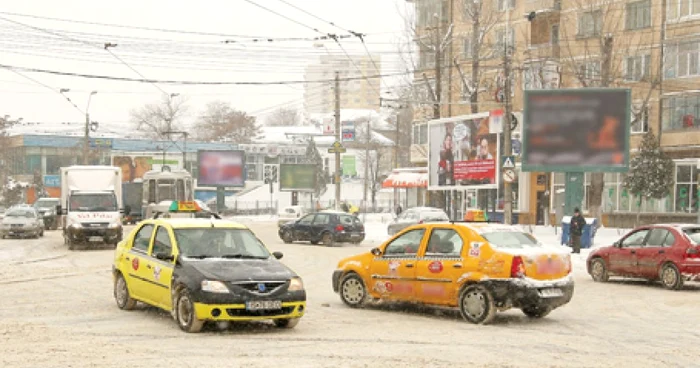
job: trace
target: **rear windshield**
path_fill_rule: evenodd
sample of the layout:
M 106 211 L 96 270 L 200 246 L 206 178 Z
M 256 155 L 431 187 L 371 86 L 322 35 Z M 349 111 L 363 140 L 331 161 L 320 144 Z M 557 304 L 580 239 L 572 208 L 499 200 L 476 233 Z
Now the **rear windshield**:
M 700 244 L 700 228 L 686 228 L 682 230 L 695 245 L 696 245 Z
M 513 231 L 497 231 L 495 232 L 487 232 L 481 234 L 488 242 L 498 247 L 520 249 L 534 247 L 542 247 L 541 243 L 529 233 Z
M 347 225 L 356 225 L 361 224 L 361 222 L 357 217 L 350 215 L 340 215 L 339 218 L 340 224 Z
M 440 221 L 448 221 L 449 217 L 443 212 L 439 211 L 432 211 L 428 212 L 422 212 L 420 215 L 421 219 L 425 220 Z

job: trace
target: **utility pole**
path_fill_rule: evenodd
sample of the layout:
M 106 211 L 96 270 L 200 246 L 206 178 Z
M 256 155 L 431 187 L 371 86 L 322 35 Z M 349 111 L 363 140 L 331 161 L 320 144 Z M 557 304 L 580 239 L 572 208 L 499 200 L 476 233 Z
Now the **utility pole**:
M 367 127 L 366 125 L 365 144 L 364 176 L 363 201 L 365 204 L 365 213 L 367 212 L 366 207 L 367 209 L 368 184 L 369 174 L 369 166 L 371 161 L 369 157 L 370 130 L 370 121 L 368 118 Z
M 665 55 L 664 50 L 666 34 L 666 15 L 667 0 L 662 0 L 661 10 L 661 19 L 659 56 L 657 76 L 658 90 L 658 126 L 657 133 L 659 145 L 661 147 L 663 112 L 663 87 L 664 61 Z
M 335 134 L 337 142 L 342 142 L 341 135 L 341 127 L 340 104 L 340 82 L 339 73 L 340 72 L 336 71 L 335 76 Z M 341 167 L 340 162 L 340 151 L 336 150 L 335 155 L 335 209 L 340 210 L 341 191 L 340 176 L 341 178 L 340 171 Z
M 89 113 L 86 113 L 85 116 L 84 140 L 83 145 L 83 165 L 88 165 L 89 143 L 89 136 L 90 122 Z
M 510 8 L 508 8 L 506 16 L 506 28 L 504 44 L 504 92 L 505 114 L 503 124 L 503 134 L 504 140 L 503 151 L 503 156 L 512 156 L 511 127 L 511 117 L 512 113 L 511 102 L 511 87 L 510 83 L 511 61 L 510 44 L 509 44 L 511 28 L 510 27 Z M 513 211 L 512 202 L 512 188 L 511 183 L 503 181 L 503 185 L 504 191 L 503 195 L 504 205 L 504 224 L 511 224 Z

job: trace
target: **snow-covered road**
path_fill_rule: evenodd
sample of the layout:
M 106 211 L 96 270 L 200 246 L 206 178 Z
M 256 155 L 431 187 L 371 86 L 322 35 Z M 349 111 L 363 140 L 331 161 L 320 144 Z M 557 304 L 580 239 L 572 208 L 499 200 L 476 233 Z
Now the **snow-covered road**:
M 140 307 L 131 312 L 119 311 L 112 298 L 111 264 L 113 253 L 112 249 L 68 252 L 56 231 L 39 240 L 0 240 L 0 289 L 3 301 L 0 305 L 0 367 L 150 367 L 154 366 L 193 367 L 601 367 L 700 367 L 697 351 L 700 335 L 695 327 L 700 325 L 700 287 L 691 284 L 679 292 L 668 291 L 655 284 L 639 281 L 615 281 L 605 284 L 594 283 L 584 270 L 585 254 L 574 255 L 576 289 L 573 301 L 541 320 L 529 320 L 518 309 L 499 314 L 492 325 L 478 326 L 464 322 L 455 311 L 403 305 L 373 307 L 357 310 L 346 307 L 332 291 L 330 279 L 338 259 L 370 249 L 386 238 L 386 222 L 371 220 L 367 223 L 368 240 L 359 246 L 326 247 L 303 244 L 284 244 L 277 239 L 276 225 L 265 218 L 244 219 L 271 249 L 285 252 L 283 260 L 304 278 L 308 294 L 308 313 L 294 330 L 280 331 L 267 324 L 241 324 L 228 331 L 211 331 L 195 335 L 182 333 L 167 314 L 151 308 Z M 615 229 L 601 229 L 596 244 L 611 242 L 618 236 Z M 545 242 L 557 241 L 552 228 L 535 228 L 534 233 Z

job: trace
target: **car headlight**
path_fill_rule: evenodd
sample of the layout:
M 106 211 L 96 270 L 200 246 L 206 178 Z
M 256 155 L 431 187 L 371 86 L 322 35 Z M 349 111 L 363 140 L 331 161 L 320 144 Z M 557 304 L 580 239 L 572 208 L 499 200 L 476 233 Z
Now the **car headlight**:
M 223 282 L 217 281 L 207 280 L 203 280 L 201 284 L 202 291 L 204 291 L 214 293 L 229 293 L 229 290 Z
M 299 291 L 304 290 L 304 288 L 302 280 L 300 277 L 295 277 L 290 280 L 290 284 L 288 290 L 289 291 Z
M 120 225 L 122 224 L 116 223 L 112 223 L 107 227 L 110 229 L 116 229 L 122 226 Z
M 75 228 L 75 229 L 83 227 L 82 226 L 81 224 L 76 222 L 76 223 L 71 224 L 69 227 L 71 228 Z

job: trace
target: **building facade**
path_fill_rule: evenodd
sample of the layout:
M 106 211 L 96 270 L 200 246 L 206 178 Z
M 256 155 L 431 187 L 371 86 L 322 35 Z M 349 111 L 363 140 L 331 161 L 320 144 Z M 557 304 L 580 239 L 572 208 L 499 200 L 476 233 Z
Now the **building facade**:
M 605 174 L 602 204 L 604 223 L 617 226 L 629 226 L 639 210 L 647 221 L 694 221 L 700 208 L 697 162 L 700 158 L 700 91 L 696 84 L 700 75 L 700 11 L 691 0 L 606 0 L 595 2 L 579 2 L 556 0 L 498 0 L 486 2 L 467 2 L 452 0 L 413 0 L 416 11 L 415 23 L 421 69 L 415 80 L 415 94 L 418 100 L 430 99 L 431 93 L 439 98 L 439 109 L 427 102 L 416 109 L 411 148 L 411 163 L 426 166 L 429 152 L 427 121 L 433 119 L 487 112 L 504 107 L 504 53 L 510 56 L 511 105 L 514 112 L 522 111 L 524 89 L 543 89 L 603 87 L 631 88 L 632 93 L 630 133 L 631 155 L 635 152 L 644 133 L 651 129 L 658 137 L 663 151 L 674 159 L 675 184 L 666 198 L 659 200 L 634 198 L 623 186 L 624 174 Z M 563 201 L 564 173 L 518 173 L 518 199 L 515 210 L 521 223 L 544 223 L 545 217 L 551 221 Z M 586 187 L 582 209 L 586 212 L 590 206 L 590 174 L 586 174 Z
M 343 109 L 364 109 L 379 110 L 380 79 L 376 78 L 362 78 L 368 76 L 381 74 L 381 57 L 377 55 L 363 55 L 347 57 L 343 55 L 336 56 L 324 55 L 319 58 L 319 63 L 308 65 L 305 72 L 305 80 L 308 82 L 320 80 L 332 80 L 335 76 L 336 71 L 339 71 L 341 80 L 340 84 L 340 102 Z M 335 108 L 335 87 L 333 83 L 307 83 L 304 92 L 304 107 L 306 112 L 312 114 L 324 114 L 333 112 Z M 352 78 L 355 80 L 342 80 L 345 78 Z

